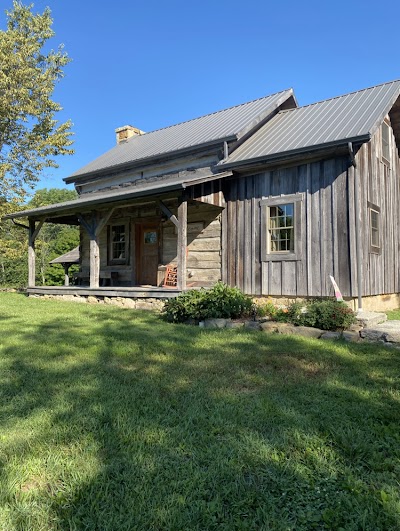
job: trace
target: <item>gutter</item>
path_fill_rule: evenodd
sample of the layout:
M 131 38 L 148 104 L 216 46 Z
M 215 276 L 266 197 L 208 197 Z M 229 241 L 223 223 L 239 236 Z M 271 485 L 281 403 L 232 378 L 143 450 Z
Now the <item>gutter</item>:
M 361 143 L 368 142 L 371 138 L 371 136 L 368 132 L 368 134 L 348 139 L 344 139 L 306 147 L 286 151 L 258 157 L 230 162 L 228 157 L 228 162 L 221 161 L 216 167 L 235 169 L 248 165 L 253 165 L 257 163 L 262 163 L 277 162 L 288 159 L 297 155 L 302 155 L 316 151 L 337 147 L 346 147 L 350 143 L 355 143 L 353 142 Z

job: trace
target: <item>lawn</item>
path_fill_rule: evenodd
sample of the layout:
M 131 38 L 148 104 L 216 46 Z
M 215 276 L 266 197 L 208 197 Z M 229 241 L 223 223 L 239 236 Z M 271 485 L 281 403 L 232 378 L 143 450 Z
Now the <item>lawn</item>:
M 74 530 L 301 530 L 318 529 L 387 531 L 400 529 L 400 363 L 400 351 L 377 345 L 357 345 L 237 330 L 207 330 L 197 327 L 167 324 L 153 314 L 106 306 L 29 299 L 22 295 L 1 293 L 0 298 L 0 530 Z

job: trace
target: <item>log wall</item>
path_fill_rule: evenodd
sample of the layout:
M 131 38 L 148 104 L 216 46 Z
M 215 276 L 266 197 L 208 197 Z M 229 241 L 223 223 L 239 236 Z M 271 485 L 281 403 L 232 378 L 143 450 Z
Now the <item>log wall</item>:
M 153 203 L 142 207 L 126 207 L 116 210 L 99 236 L 100 260 L 100 271 L 110 270 L 118 272 L 118 284 L 122 286 L 132 286 L 136 285 L 135 262 L 135 225 L 139 223 L 158 223 L 160 228 L 159 265 L 159 278 L 161 283 L 164 277 L 163 272 L 168 265 L 177 264 L 177 244 L 178 236 L 176 226 L 170 221 L 165 221 L 157 205 Z M 209 204 L 196 201 L 190 201 L 188 207 L 187 254 L 187 283 L 199 286 L 209 286 L 221 279 L 221 208 Z M 129 228 L 129 259 L 127 265 L 109 265 L 107 252 L 109 224 L 127 223 Z M 89 237 L 86 231 L 81 227 L 81 273 L 89 275 Z M 170 200 L 165 202 L 173 214 L 177 216 L 178 200 Z

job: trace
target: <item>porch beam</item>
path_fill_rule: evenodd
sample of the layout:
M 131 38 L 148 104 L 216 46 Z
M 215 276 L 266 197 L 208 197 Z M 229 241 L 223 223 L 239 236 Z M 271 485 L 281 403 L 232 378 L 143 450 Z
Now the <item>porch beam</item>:
M 179 222 L 175 215 L 171 212 L 167 206 L 160 200 L 159 199 L 158 204 L 159 206 L 162 211 L 175 226 L 179 228 Z
M 96 218 L 95 212 L 92 215 L 92 222 L 90 223 L 80 214 L 78 215 L 78 219 L 81 225 L 87 232 L 89 236 L 90 240 L 90 257 L 89 264 L 90 288 L 95 289 L 99 288 L 100 278 L 100 255 L 98 237 Z
M 177 288 L 180 290 L 186 290 L 187 262 L 187 198 L 183 196 L 178 207 L 178 221 L 177 256 Z

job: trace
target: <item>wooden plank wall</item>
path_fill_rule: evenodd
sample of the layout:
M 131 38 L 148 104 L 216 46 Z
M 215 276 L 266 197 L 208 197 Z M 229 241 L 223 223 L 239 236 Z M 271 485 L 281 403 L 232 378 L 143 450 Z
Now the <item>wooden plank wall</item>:
M 398 151 L 392 130 L 390 142 L 391 147 L 390 164 L 386 164 L 382 159 L 381 142 L 381 127 L 379 129 L 369 143 L 362 146 L 358 153 L 356 158 L 360 179 L 362 238 L 363 259 L 362 264 L 363 296 L 387 294 L 400 292 L 400 273 L 399 269 L 400 261 L 400 161 Z M 370 224 L 368 206 L 368 202 L 378 206 L 381 211 L 380 217 L 381 223 L 381 252 L 378 254 L 370 252 Z
M 209 286 L 221 279 L 221 208 L 206 203 L 194 202 L 189 202 L 188 209 L 188 242 L 187 279 L 189 284 L 194 283 L 199 286 Z M 100 269 L 118 271 L 120 285 L 127 286 L 135 285 L 135 223 L 159 221 L 160 225 L 160 266 L 166 266 L 177 262 L 177 233 L 175 225 L 169 221 L 161 222 L 160 213 L 155 203 L 144 207 L 127 207 L 117 210 L 110 219 L 109 223 L 128 222 L 130 235 L 130 257 L 129 264 L 109 266 L 107 262 L 107 225 L 99 235 L 100 259 Z M 81 271 L 88 274 L 89 270 L 89 238 L 85 230 L 81 228 Z M 177 215 L 177 200 L 165 201 L 173 214 Z
M 333 274 L 345 296 L 350 295 L 352 283 L 350 261 L 349 226 L 348 206 L 349 166 L 348 157 L 344 156 L 261 173 L 256 175 L 235 178 L 226 181 L 224 193 L 227 206 L 223 212 L 222 223 L 224 232 L 222 255 L 222 280 L 231 285 L 236 285 L 247 293 L 254 295 L 289 296 L 329 296 L 333 294 L 329 276 Z M 261 214 L 260 199 L 302 192 L 301 211 L 301 240 L 300 259 L 296 261 L 261 261 Z

